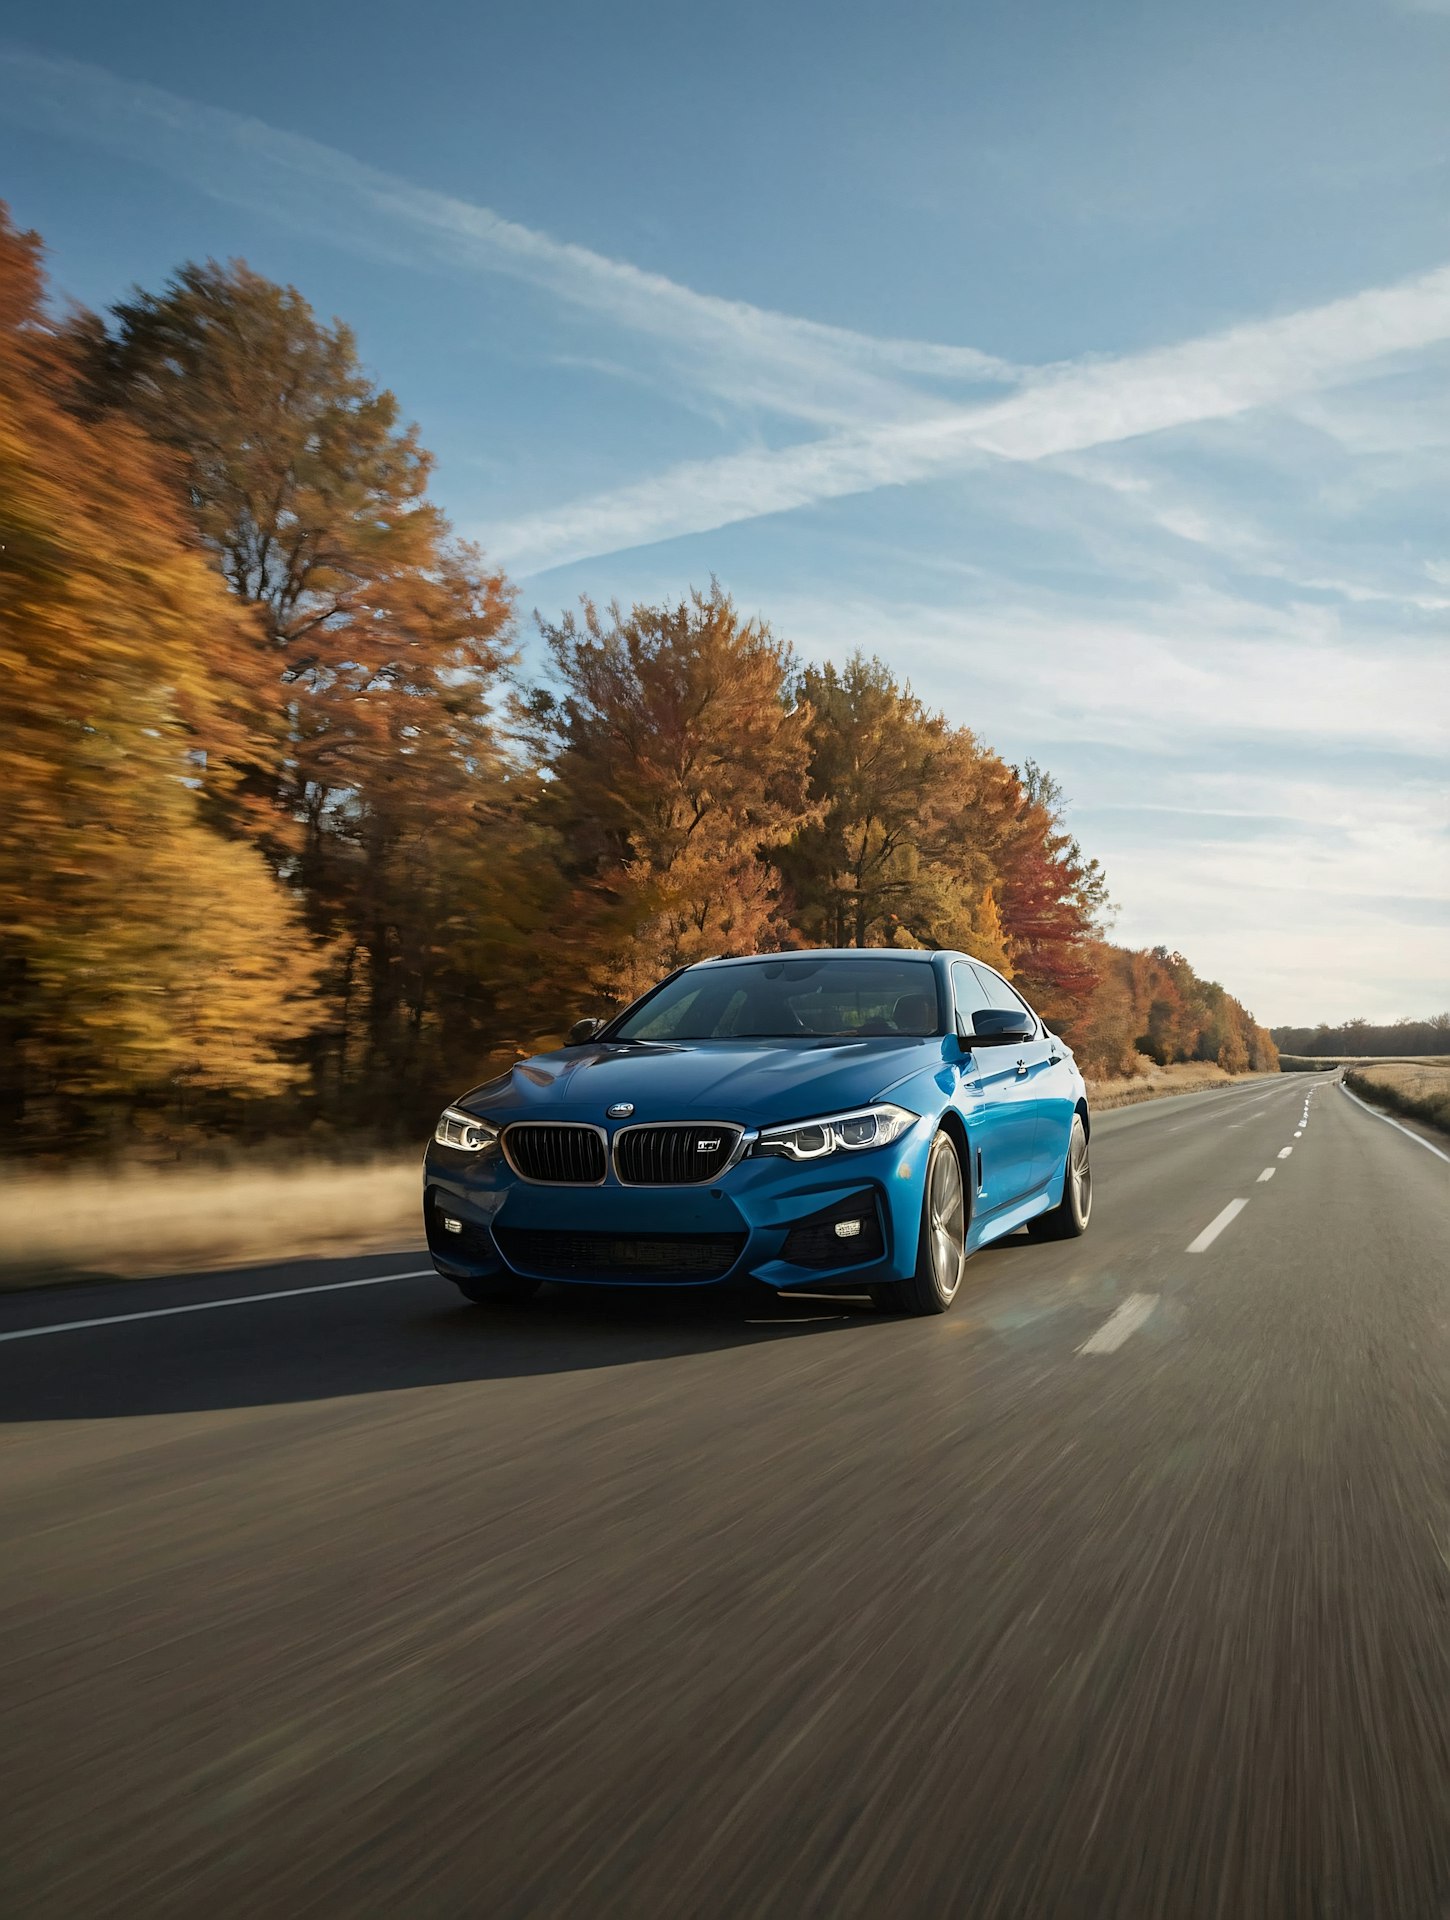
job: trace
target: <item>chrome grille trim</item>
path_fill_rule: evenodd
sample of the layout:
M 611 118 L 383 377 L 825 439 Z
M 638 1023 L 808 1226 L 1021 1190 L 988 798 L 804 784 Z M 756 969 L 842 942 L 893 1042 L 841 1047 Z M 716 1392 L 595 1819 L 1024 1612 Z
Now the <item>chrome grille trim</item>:
M 756 1135 L 737 1123 L 715 1122 L 707 1119 L 636 1123 L 616 1130 L 611 1156 L 615 1179 L 622 1185 L 634 1187 L 674 1187 L 709 1184 L 720 1178 L 743 1157 Z M 693 1153 L 693 1135 L 719 1135 L 723 1146 L 727 1139 L 731 1144 L 721 1157 L 712 1157 L 709 1171 L 684 1178 L 679 1173 L 683 1148 L 665 1138 L 671 1134 L 691 1136 Z M 649 1177 L 628 1178 L 621 1164 L 621 1148 L 632 1136 L 653 1135 L 657 1138 L 639 1148 L 643 1163 L 631 1170 Z M 634 1154 L 626 1147 L 626 1157 L 633 1160 Z
M 601 1186 L 607 1178 L 609 1159 L 608 1137 L 605 1128 L 587 1123 L 527 1121 L 511 1123 L 500 1134 L 500 1145 L 508 1165 L 518 1178 L 528 1184 L 555 1186 Z M 514 1150 L 514 1142 L 522 1135 L 584 1136 L 597 1144 L 597 1151 L 580 1142 L 563 1139 L 533 1143 L 526 1151 L 532 1170 L 525 1170 Z

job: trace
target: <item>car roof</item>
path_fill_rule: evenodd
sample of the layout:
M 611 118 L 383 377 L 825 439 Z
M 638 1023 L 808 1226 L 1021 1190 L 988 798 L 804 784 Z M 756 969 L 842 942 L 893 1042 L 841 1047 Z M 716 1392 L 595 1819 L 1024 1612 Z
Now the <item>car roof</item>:
M 846 948 L 796 948 L 742 955 L 712 957 L 695 963 L 699 967 L 727 967 L 761 960 L 826 959 L 858 960 L 864 957 L 889 957 L 895 960 L 929 964 L 943 956 L 939 950 L 907 949 L 888 947 Z M 953 954 L 945 957 L 959 957 Z

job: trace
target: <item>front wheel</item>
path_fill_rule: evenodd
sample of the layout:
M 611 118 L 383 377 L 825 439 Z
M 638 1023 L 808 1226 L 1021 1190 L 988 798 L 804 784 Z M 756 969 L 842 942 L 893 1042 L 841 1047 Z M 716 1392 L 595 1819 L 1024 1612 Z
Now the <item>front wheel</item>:
M 928 1156 L 916 1271 L 910 1278 L 873 1288 L 872 1298 L 881 1310 L 918 1316 L 945 1313 L 955 1301 L 966 1263 L 967 1203 L 960 1156 L 951 1137 L 944 1130 L 935 1136 Z
M 1040 1239 L 1066 1239 L 1080 1236 L 1087 1229 L 1092 1207 L 1092 1180 L 1087 1133 L 1081 1115 L 1076 1113 L 1073 1122 L 1066 1161 L 1063 1196 L 1058 1206 L 1030 1223 L 1031 1234 Z

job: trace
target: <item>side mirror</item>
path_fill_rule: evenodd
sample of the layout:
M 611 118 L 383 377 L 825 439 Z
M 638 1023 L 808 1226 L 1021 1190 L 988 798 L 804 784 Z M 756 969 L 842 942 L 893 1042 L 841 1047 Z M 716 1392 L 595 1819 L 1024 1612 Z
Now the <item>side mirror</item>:
M 973 1015 L 973 1033 L 964 1039 L 963 1046 L 972 1047 L 1021 1044 L 1035 1038 L 1035 1027 L 1031 1017 L 1025 1010 L 987 1008 L 977 1010 Z
M 604 1026 L 605 1022 L 599 1018 L 585 1017 L 575 1022 L 568 1031 L 566 1038 L 566 1045 L 581 1045 L 593 1038 Z

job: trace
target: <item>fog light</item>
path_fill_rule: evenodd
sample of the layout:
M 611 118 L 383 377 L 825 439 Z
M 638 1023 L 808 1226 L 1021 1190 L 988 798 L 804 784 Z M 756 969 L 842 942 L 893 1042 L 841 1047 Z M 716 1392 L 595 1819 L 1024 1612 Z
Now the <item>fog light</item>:
M 862 1222 L 859 1218 L 835 1222 L 834 1231 L 836 1237 L 843 1239 L 858 1237 L 862 1230 Z
M 448 1216 L 443 1216 L 442 1223 L 445 1230 L 454 1234 L 462 1233 L 462 1223 L 459 1219 Z

